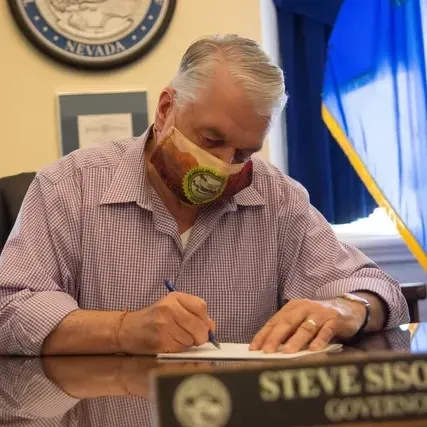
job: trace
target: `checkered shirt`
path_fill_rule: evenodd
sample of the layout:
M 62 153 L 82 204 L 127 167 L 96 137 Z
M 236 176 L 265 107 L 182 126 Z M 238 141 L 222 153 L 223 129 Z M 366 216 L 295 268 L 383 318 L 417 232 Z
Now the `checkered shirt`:
M 164 279 L 171 279 L 180 291 L 199 296 L 207 302 L 209 314 L 217 323 L 217 337 L 220 342 L 250 342 L 255 333 L 289 300 L 305 298 L 323 300 L 356 290 L 371 291 L 381 296 L 389 308 L 388 328 L 408 322 L 408 311 L 398 283 L 382 272 L 375 264 L 356 249 L 338 241 L 332 229 L 320 213 L 311 205 L 306 189 L 255 155 L 253 183 L 231 199 L 201 208 L 184 251 L 176 222 L 148 181 L 144 156 L 148 131 L 141 137 L 105 143 L 98 146 L 75 151 L 39 172 L 29 189 L 12 232 L 0 257 L 0 354 L 40 355 L 44 340 L 68 314 L 78 309 L 97 310 L 137 310 L 155 303 L 166 294 Z

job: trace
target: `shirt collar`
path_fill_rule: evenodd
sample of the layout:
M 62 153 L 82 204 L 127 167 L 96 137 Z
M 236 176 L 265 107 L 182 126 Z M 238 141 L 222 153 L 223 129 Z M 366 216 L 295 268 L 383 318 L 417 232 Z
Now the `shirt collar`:
M 146 162 L 144 152 L 147 140 L 152 133 L 152 126 L 143 134 L 143 135 L 132 142 L 120 161 L 112 180 L 108 188 L 103 195 L 101 199 L 101 205 L 106 204 L 117 204 L 122 203 L 135 202 L 143 208 L 152 210 L 152 205 L 150 195 L 151 193 L 146 170 Z
M 241 191 L 235 195 L 233 199 L 237 205 L 246 206 L 261 206 L 265 205 L 265 200 L 257 190 L 252 181 L 252 184 Z M 255 180 L 255 175 L 254 178 Z
M 262 206 L 266 204 L 265 200 L 259 192 L 255 187 L 255 182 L 257 178 L 257 174 L 258 164 L 259 159 L 255 156 L 252 158 L 253 166 L 253 180 L 251 184 L 247 187 L 235 195 L 232 200 L 236 205 L 245 206 Z

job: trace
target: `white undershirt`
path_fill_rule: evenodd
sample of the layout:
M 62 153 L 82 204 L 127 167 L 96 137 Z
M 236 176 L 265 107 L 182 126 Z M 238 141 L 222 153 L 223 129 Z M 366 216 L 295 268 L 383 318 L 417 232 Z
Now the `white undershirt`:
M 182 246 L 184 250 L 186 247 L 191 233 L 192 227 L 189 228 L 189 229 L 182 234 L 181 234 L 180 238 L 181 236 Z

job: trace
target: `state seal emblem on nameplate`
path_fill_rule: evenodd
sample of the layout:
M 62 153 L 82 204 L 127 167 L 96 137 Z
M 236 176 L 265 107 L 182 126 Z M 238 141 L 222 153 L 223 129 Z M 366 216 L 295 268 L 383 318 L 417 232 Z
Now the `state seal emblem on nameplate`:
M 219 379 L 207 374 L 196 374 L 187 378 L 181 383 L 177 389 L 173 399 L 173 406 L 175 415 L 180 423 L 184 427 L 225 427 L 227 424 L 231 415 L 232 409 L 231 403 L 232 403 L 231 395 L 228 389 Z
M 82 68 L 102 69 L 114 67 L 125 64 L 142 56 L 157 43 L 165 32 L 171 20 L 175 7 L 176 0 L 9 0 L 9 4 L 14 17 L 27 38 L 42 51 L 52 57 L 62 62 Z

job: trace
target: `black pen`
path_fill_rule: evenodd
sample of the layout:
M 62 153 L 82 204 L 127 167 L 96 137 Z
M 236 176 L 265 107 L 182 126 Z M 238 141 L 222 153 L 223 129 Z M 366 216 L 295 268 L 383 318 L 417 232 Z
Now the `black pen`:
M 208 334 L 209 340 L 209 342 L 213 344 L 216 348 L 221 349 L 220 345 L 216 340 L 215 335 L 213 331 L 209 330 Z M 165 280 L 164 283 L 169 292 L 173 292 L 177 291 L 177 290 L 171 281 L 167 280 Z

